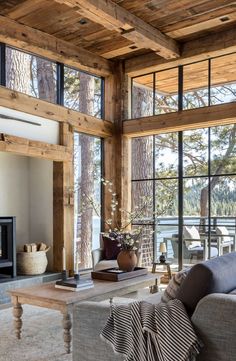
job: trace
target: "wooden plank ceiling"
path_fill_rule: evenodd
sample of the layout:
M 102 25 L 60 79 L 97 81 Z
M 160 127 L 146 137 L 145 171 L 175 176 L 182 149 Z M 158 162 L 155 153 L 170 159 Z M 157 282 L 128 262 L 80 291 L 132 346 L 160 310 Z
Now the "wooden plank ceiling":
M 90 51 L 108 59 L 123 59 L 158 51 L 163 58 L 178 57 L 178 44 L 225 29 L 236 26 L 236 2 L 227 0 L 178 0 L 112 0 L 89 0 L 8 0 L 0 3 L 0 14 L 30 27 L 37 29 Z M 156 36 L 151 39 L 150 28 Z M 119 26 L 120 22 L 124 22 L 123 27 Z M 112 12 L 113 20 L 109 18 Z M 158 48 L 155 48 L 155 39 Z M 103 6 L 107 3 L 107 9 Z

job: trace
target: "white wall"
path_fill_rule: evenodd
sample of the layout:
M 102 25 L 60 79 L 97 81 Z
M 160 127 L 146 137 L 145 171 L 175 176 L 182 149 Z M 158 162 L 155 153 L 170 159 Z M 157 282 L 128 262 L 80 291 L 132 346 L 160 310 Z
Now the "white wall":
M 19 249 L 24 243 L 28 243 L 30 238 L 29 231 L 29 163 L 27 157 L 13 155 L 8 153 L 0 152 L 0 216 L 16 216 L 17 249 Z
M 50 251 L 47 253 L 49 264 L 47 269 L 52 269 L 52 265 L 53 259 L 52 260 L 53 234 L 53 162 L 45 160 L 33 158 L 29 158 L 29 191 L 30 195 L 29 204 L 30 213 L 29 220 L 29 233 L 32 240 L 37 243 L 41 242 L 45 243 L 51 247 Z
M 52 269 L 53 222 L 53 162 L 45 160 L 20 156 L 2 152 L 0 152 L 0 216 L 16 216 L 16 236 L 17 250 L 22 250 L 24 243 L 43 242 L 51 246 L 50 250 L 47 254 L 49 263 L 48 270 Z
M 55 121 L 50 120 L 28 114 L 3 107 L 0 106 L 0 133 L 4 133 L 29 139 L 39 141 L 45 142 L 53 144 L 59 144 L 59 123 Z

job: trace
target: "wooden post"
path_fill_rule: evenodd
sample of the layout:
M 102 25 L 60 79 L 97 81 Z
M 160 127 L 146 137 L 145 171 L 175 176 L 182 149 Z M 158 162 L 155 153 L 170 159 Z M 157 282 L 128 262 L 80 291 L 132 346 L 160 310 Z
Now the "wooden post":
M 74 189 L 73 166 L 73 129 L 66 123 L 62 123 L 60 127 L 60 144 L 66 146 L 71 152 L 71 160 L 66 162 L 54 162 L 53 171 L 53 208 L 54 220 L 53 229 L 54 239 L 53 246 L 54 268 L 55 271 L 62 271 L 62 248 L 65 247 L 66 251 L 66 269 L 73 272 L 73 249 L 74 241 L 73 237 L 74 211 Z
M 128 82 L 124 72 L 124 66 L 123 62 L 118 62 L 115 67 L 116 71 L 113 75 L 105 79 L 105 115 L 106 119 L 113 122 L 114 126 L 114 132 L 112 137 L 109 137 L 104 140 L 104 178 L 108 180 L 112 181 L 114 190 L 117 195 L 118 202 L 120 207 L 127 210 L 131 210 L 131 194 L 130 190 L 131 166 L 130 158 L 131 154 L 131 140 L 127 137 L 122 137 L 122 123 L 123 119 L 127 118 L 128 110 Z M 104 210 L 103 215 L 105 219 L 111 218 L 110 208 L 111 200 L 111 195 L 108 191 L 107 187 L 104 187 L 103 208 Z M 121 221 L 121 213 L 117 212 L 114 217 L 119 224 Z

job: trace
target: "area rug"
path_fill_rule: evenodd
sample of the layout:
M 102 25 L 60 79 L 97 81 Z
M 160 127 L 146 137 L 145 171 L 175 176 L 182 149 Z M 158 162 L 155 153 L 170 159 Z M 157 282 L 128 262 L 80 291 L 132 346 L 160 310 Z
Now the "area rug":
M 63 339 L 62 318 L 60 312 L 33 306 L 25 305 L 23 307 L 24 312 L 22 318 L 23 322 L 22 337 L 19 341 L 15 336 L 13 324 L 12 308 L 0 310 L 0 361 L 72 361 L 72 355 L 65 352 Z

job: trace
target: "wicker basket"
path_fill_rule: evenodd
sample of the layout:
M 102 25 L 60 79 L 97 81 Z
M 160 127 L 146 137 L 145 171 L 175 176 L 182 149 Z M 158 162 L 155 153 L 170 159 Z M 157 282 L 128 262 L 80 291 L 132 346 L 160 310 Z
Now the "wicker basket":
M 17 255 L 17 273 L 23 275 L 38 275 L 44 273 L 46 269 L 48 262 L 46 254 L 47 250 L 46 251 L 28 252 L 18 252 Z

